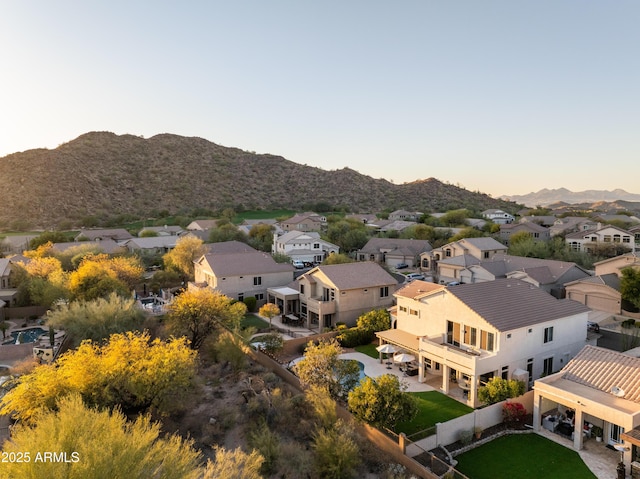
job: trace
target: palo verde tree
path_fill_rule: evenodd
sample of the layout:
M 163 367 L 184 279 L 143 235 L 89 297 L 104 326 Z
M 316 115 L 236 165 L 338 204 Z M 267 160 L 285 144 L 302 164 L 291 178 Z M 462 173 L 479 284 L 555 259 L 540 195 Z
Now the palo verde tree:
M 21 424 L 13 429 L 11 440 L 4 442 L 3 451 L 9 454 L 21 454 L 24 461 L 9 461 L 2 465 L 2 476 L 8 478 L 82 479 L 90 477 L 94 479 L 109 479 L 117 477 L 132 479 L 197 479 L 202 477 L 201 454 L 194 449 L 192 441 L 183 439 L 176 435 L 164 436 L 158 423 L 152 423 L 147 416 L 141 416 L 134 422 L 129 422 L 124 414 L 118 410 L 111 411 L 86 407 L 78 394 L 59 399 L 58 410 L 42 411 L 34 425 Z M 64 461 L 47 459 L 43 454 L 53 450 Z
M 164 255 L 163 260 L 165 268 L 169 270 L 175 270 L 189 279 L 194 279 L 194 262 L 202 256 L 205 252 L 203 241 L 197 237 L 185 236 L 178 240 L 174 249 Z
M 259 309 L 258 314 L 269 319 L 269 325 L 271 330 L 272 324 L 272 319 L 280 314 L 280 309 L 276 304 L 272 303 L 266 303 Z
M 389 312 L 384 309 L 377 309 L 365 313 L 358 317 L 356 324 L 357 328 L 373 333 L 386 330 L 391 327 L 391 321 Z
M 217 291 L 207 288 L 201 288 L 187 290 L 176 298 L 169 308 L 168 325 L 171 332 L 176 335 L 183 335 L 187 337 L 193 349 L 199 349 L 207 338 L 219 328 L 226 328 L 234 331 L 239 327 L 240 321 L 247 311 L 246 305 L 241 302 L 235 302 L 230 298 Z
M 15 387 L 4 396 L 0 404 L 0 414 L 10 414 L 26 423 L 32 423 L 40 411 L 58 409 L 60 399 L 75 393 L 80 394 L 86 404 L 92 406 L 111 408 L 118 406 L 126 413 L 137 413 L 152 409 L 162 414 L 171 411 L 176 405 L 176 399 L 192 386 L 196 364 L 196 354 L 187 344 L 185 338 L 173 338 L 165 342 L 159 339 L 151 340 L 147 333 L 128 332 L 111 336 L 107 344 L 101 345 L 88 341 L 83 342 L 77 350 L 72 350 L 62 355 L 55 365 L 38 365 L 33 371 L 18 378 Z

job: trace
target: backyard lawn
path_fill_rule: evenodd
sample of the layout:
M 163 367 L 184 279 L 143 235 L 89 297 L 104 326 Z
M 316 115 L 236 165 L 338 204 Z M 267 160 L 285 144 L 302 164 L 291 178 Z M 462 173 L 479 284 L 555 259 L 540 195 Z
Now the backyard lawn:
M 259 330 L 264 329 L 269 327 L 269 323 L 257 316 L 253 314 L 246 314 L 242 319 L 240 324 L 242 329 L 245 329 L 249 327 L 254 327 Z
M 457 470 L 466 475 L 471 479 L 490 479 L 502 477 L 529 479 L 540 478 L 584 479 L 596 477 L 583 462 L 576 452 L 536 434 L 521 434 L 504 436 L 456 457 L 458 461 Z
M 366 344 L 368 345 L 364 345 L 356 346 L 354 349 L 358 352 L 365 354 L 375 359 L 379 359 L 379 353 L 376 349 L 377 345 L 375 344 Z
M 473 411 L 473 409 L 437 391 L 429 391 L 427 392 L 410 392 L 410 394 L 418 399 L 418 414 L 414 419 L 408 422 L 398 423 L 395 429 L 396 433 L 403 432 L 409 436 L 418 432 L 434 426 L 436 423 L 445 422 L 454 418 L 462 416 Z

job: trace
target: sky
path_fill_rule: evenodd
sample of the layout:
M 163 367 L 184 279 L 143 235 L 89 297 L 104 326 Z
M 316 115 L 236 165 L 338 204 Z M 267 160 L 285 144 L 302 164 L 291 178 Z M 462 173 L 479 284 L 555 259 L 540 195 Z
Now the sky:
M 282 156 L 296 163 L 332 170 L 346 167 L 400 184 L 430 177 L 494 196 L 524 194 L 544 188 L 565 187 L 574 191 L 620 188 L 640 194 L 640 4 L 637 0 L 595 1 L 542 0 L 525 2 L 509 0 L 412 1 L 344 0 L 131 1 L 3 0 L 0 7 L 0 156 L 35 148 L 54 148 L 92 130 L 149 137 L 162 133 L 200 137 L 224 146 Z

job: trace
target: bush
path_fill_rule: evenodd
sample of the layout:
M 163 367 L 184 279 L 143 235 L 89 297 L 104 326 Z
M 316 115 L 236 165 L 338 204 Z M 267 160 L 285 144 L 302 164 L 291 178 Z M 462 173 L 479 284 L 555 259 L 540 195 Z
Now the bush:
M 521 381 L 513 380 L 505 380 L 499 377 L 494 377 L 489 380 L 485 386 L 478 389 L 478 399 L 485 404 L 492 404 L 511 398 L 517 397 L 525 393 L 525 384 Z
M 469 430 L 463 430 L 459 432 L 459 440 L 463 445 L 467 445 L 471 443 L 472 441 L 473 435 L 473 431 Z
M 341 332 L 337 337 L 338 342 L 339 340 L 340 345 L 346 348 L 353 348 L 360 345 L 366 345 L 371 343 L 374 337 L 374 333 L 371 331 L 364 330 L 360 328 L 351 328 Z
M 502 412 L 504 421 L 511 423 L 516 422 L 520 422 L 526 415 L 526 410 L 521 403 L 511 402 L 506 402 L 503 406 Z
M 255 312 L 256 308 L 257 301 L 255 297 L 251 296 L 252 297 L 245 297 L 243 301 L 246 306 L 247 306 L 247 310 L 250 312 Z

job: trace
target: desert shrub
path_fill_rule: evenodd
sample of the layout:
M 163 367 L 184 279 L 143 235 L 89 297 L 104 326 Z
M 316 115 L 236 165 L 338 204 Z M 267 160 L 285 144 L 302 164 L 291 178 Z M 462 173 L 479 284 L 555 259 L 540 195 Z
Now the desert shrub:
M 263 456 L 264 460 L 260 469 L 261 473 L 266 474 L 271 474 L 280 455 L 280 439 L 277 433 L 270 430 L 266 422 L 262 422 L 260 426 L 253 432 L 249 436 L 249 445 L 256 450 Z
M 471 443 L 473 436 L 473 431 L 469 430 L 464 430 L 460 431 L 458 436 L 460 441 L 463 445 L 467 445 Z
M 256 308 L 257 301 L 255 297 L 251 296 L 250 297 L 246 297 L 243 301 L 247 307 L 248 312 L 255 312 Z

